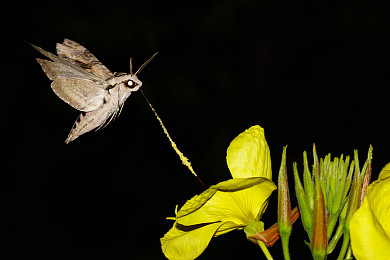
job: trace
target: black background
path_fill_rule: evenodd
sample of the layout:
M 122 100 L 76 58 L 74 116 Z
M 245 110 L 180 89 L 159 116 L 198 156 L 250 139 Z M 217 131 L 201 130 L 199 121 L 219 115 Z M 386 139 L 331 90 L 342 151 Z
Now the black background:
M 174 208 L 202 191 L 202 187 L 179 160 L 141 94 L 136 92 L 128 99 L 120 117 L 103 130 L 85 135 L 68 145 L 63 142 L 79 113 L 55 96 L 50 87 L 50 82 L 34 59 L 41 56 L 24 41 L 31 42 L 54 53 L 56 43 L 66 37 L 82 44 L 112 71 L 128 72 L 130 56 L 136 68 L 158 50 L 158 56 L 138 76 L 143 82 L 143 90 L 157 110 L 181 151 L 190 159 L 196 172 L 208 186 L 230 178 L 225 159 L 227 147 L 232 139 L 250 126 L 258 124 L 264 127 L 273 163 L 273 180 L 276 180 L 283 145 L 288 145 L 288 161 L 290 184 L 292 190 L 292 161 L 298 161 L 301 166 L 303 150 L 311 151 L 314 141 L 321 157 L 329 153 L 335 156 L 353 154 L 353 149 L 358 149 L 363 162 L 370 144 L 374 146 L 373 179 L 377 178 L 379 171 L 389 160 L 389 105 L 389 1 L 293 1 L 287 4 L 274 1 L 247 0 L 243 1 L 82 1 L 14 2 L 2 8 L 2 80 L 0 110 L 2 122 L 2 170 L 0 182 L 0 257 L 7 259 L 163 259 L 159 240 L 170 228 L 173 222 L 164 218 L 174 215 Z M 199 259 L 214 259 L 263 258 L 260 249 L 246 240 L 243 231 L 235 231 L 214 239 Z M 302 256 L 310 257 L 310 252 L 303 242 L 306 237 L 299 219 L 293 230 L 290 246 L 293 259 Z M 275 223 L 277 198 L 274 192 L 263 220 L 267 228 Z M 270 251 L 276 259 L 281 259 L 281 245 L 279 241 Z

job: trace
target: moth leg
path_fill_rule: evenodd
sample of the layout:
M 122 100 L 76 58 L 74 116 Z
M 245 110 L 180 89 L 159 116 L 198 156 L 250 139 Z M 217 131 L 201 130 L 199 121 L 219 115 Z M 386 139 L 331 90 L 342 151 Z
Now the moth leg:
M 95 132 L 103 128 L 107 125 L 105 120 L 101 125 L 100 125 L 94 130 Z
M 100 126 L 95 129 L 95 132 L 106 127 L 115 117 L 116 113 L 117 115 L 117 109 L 109 118 L 109 119 L 103 122 Z
M 117 110 L 118 114 L 117 117 L 119 117 L 122 111 L 124 104 L 124 102 Z
M 111 117 L 106 125 L 107 125 L 112 121 L 116 119 L 118 117 L 119 117 L 120 114 L 124 105 L 123 103 L 121 106 L 117 108 L 113 115 Z M 105 127 L 104 125 L 103 129 Z
M 107 120 L 104 122 L 96 129 L 94 130 L 96 131 L 100 129 L 103 129 L 104 128 L 119 116 L 123 108 L 124 104 L 124 103 L 121 105 L 120 106 L 118 102 L 118 106 L 114 113 L 112 114 L 108 120 L 108 123 Z M 108 90 L 110 89 L 108 88 L 107 90 L 109 94 L 110 94 Z M 114 87 L 113 85 L 112 87 Z
M 112 121 L 117 117 L 118 109 L 111 115 L 111 116 L 108 121 L 103 127 L 104 129 L 108 124 L 112 123 L 110 122 Z

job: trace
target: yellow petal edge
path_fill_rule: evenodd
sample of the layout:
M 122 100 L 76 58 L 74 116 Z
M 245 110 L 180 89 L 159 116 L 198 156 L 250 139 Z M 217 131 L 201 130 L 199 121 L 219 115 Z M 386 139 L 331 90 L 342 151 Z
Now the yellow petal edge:
M 169 230 L 161 240 L 162 250 L 164 254 L 168 259 L 175 260 L 187 260 L 194 259 L 200 255 L 205 249 L 209 243 L 214 234 L 219 227 L 225 223 L 221 222 L 218 222 L 216 223 L 209 224 L 199 228 L 195 229 L 189 232 L 182 231 L 177 228 L 177 223 L 175 223 L 171 230 Z
M 236 224 L 237 228 L 242 228 L 248 224 L 259 219 L 267 206 L 269 197 L 276 188 L 276 185 L 271 181 L 265 178 L 240 178 L 238 179 L 233 179 L 211 186 L 208 190 L 186 202 L 184 206 L 179 211 L 176 220 L 180 224 L 188 226 L 215 222 L 219 221 L 226 222 L 230 221 Z M 216 192 L 210 192 L 211 189 Z

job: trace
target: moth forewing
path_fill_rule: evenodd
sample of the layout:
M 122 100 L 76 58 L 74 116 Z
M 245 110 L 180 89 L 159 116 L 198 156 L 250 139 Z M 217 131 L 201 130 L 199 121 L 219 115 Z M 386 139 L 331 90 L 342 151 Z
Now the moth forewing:
M 40 47 L 31 44 L 33 48 L 34 48 L 38 51 L 43 55 L 50 59 L 52 61 L 37 58 L 38 63 L 39 63 L 46 74 L 48 70 L 53 74 L 51 78 L 48 74 L 49 79 L 53 79 L 59 77 L 70 77 L 87 78 L 92 80 L 101 81 L 106 80 L 100 77 L 95 74 L 84 69 L 77 64 L 71 61 L 66 60 L 40 48 Z
M 90 72 L 104 79 L 111 77 L 114 74 L 108 69 L 90 52 L 84 47 L 77 43 L 73 41 L 65 38 L 63 43 L 57 43 L 56 48 L 58 56 L 65 59 L 73 62 L 77 64 L 81 67 Z

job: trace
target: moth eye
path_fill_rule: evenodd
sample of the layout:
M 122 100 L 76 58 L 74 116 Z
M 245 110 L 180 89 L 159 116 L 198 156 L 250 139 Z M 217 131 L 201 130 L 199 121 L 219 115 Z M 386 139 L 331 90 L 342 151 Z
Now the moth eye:
M 136 84 L 133 80 L 127 80 L 125 83 L 126 87 L 133 88 L 137 85 Z

